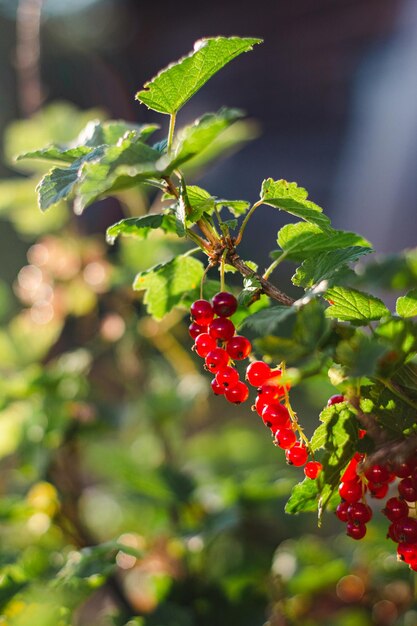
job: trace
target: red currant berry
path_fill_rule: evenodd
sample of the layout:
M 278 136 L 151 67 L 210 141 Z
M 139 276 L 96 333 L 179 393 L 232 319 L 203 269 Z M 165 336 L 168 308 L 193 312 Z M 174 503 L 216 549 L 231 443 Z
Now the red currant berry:
M 197 322 L 192 322 L 189 326 L 188 331 L 190 336 L 194 339 L 196 339 L 200 334 L 207 333 L 208 328 L 205 326 L 200 326 L 202 325 L 195 323 Z
M 414 468 L 411 473 L 411 479 L 413 484 L 417 489 L 417 468 Z
M 405 462 L 398 463 L 394 463 L 392 467 L 392 470 L 397 477 L 401 478 L 405 478 L 411 475 L 411 473 L 413 469 L 413 465 L 409 461 L 405 461 Z
M 246 379 L 252 386 L 259 387 L 264 384 L 267 379 L 271 377 L 271 369 L 268 364 L 262 361 L 255 361 L 250 363 L 246 371 Z
M 205 365 L 208 370 L 214 373 L 223 368 L 227 366 L 229 361 L 229 356 L 226 351 L 221 348 L 215 348 L 209 351 L 205 359 Z
M 366 504 L 361 502 L 356 502 L 349 505 L 348 512 L 348 517 L 349 521 L 354 522 L 365 524 L 372 519 L 372 511 L 370 507 Z
M 290 416 L 287 408 L 280 404 L 275 404 L 271 405 L 266 405 L 262 412 L 262 418 L 266 426 L 270 428 L 274 431 L 280 428 L 284 428 L 289 426 L 290 422 Z
M 335 513 L 339 520 L 343 522 L 347 522 L 348 520 L 348 509 L 351 505 L 347 502 L 345 501 L 340 502 L 336 508 L 336 509 Z
M 226 349 L 228 353 L 233 360 L 242 360 L 246 358 L 250 354 L 252 347 L 250 341 L 245 337 L 238 335 L 236 335 L 227 342 Z
M 211 323 L 209 327 L 209 333 L 214 339 L 223 341 L 227 341 L 233 337 L 235 332 L 235 327 L 232 321 L 226 318 L 215 318 Z
M 363 538 L 366 534 L 366 528 L 365 524 L 348 521 L 347 525 L 346 526 L 346 534 L 350 537 L 356 540 L 359 540 Z
M 195 322 L 203 326 L 208 326 L 212 321 L 214 316 L 214 312 L 212 307 L 210 303 L 206 300 L 196 300 L 191 306 L 190 311 L 191 315 Z
M 225 388 L 220 386 L 217 381 L 215 377 L 211 382 L 211 386 L 212 390 L 215 395 L 223 395 L 225 392 Z
M 231 388 L 237 385 L 239 379 L 239 375 L 236 369 L 230 366 L 227 366 L 217 371 L 215 379 L 218 385 L 224 389 Z
M 381 465 L 372 465 L 365 473 L 366 478 L 372 483 L 378 484 L 382 484 L 388 482 L 390 476 L 390 472 L 385 466 Z
M 407 517 L 408 518 L 403 518 L 394 523 L 394 535 L 398 543 L 417 543 L 417 520 L 413 518 Z
M 330 397 L 327 403 L 328 408 L 329 407 L 331 406 L 345 401 L 345 397 L 341 394 L 337 394 Z
M 257 396 L 255 400 L 255 404 L 254 407 L 259 416 L 262 417 L 262 413 L 264 409 L 268 404 L 261 396 Z
M 411 502 L 415 502 L 417 499 L 417 491 L 411 478 L 412 477 L 407 477 L 403 479 L 398 483 L 398 492 L 406 501 Z
M 365 429 L 359 429 L 358 432 L 358 437 L 359 439 L 363 439 L 366 436 L 367 432 Z
M 388 528 L 386 537 L 388 538 L 386 539 L 391 539 L 392 541 L 397 542 L 395 531 L 395 523 L 391 523 Z
M 368 482 L 368 488 L 370 493 L 373 498 L 380 499 L 384 499 L 387 494 L 389 487 L 388 483 L 378 484 L 380 483 L 374 483 Z
M 275 442 L 281 449 L 287 450 L 294 446 L 297 440 L 294 431 L 288 428 L 283 428 L 278 430 L 275 434 Z
M 405 561 L 407 563 L 417 562 L 417 543 L 399 543 L 397 549 L 397 553 L 401 560 Z
M 213 307 L 215 314 L 221 317 L 230 317 L 236 311 L 238 303 L 235 297 L 231 293 L 225 292 L 219 292 L 213 297 L 212 302 Z
M 216 341 L 207 333 L 203 333 L 198 335 L 195 341 L 194 348 L 196 352 L 200 357 L 205 358 L 209 352 L 216 348 Z
M 304 468 L 304 472 L 306 476 L 307 477 L 311 479 L 316 479 L 317 477 L 320 473 L 322 469 L 322 464 L 316 461 L 311 461 L 306 464 Z
M 394 497 L 389 499 L 388 499 L 382 512 L 391 522 L 393 522 L 405 517 L 408 517 L 409 512 L 409 508 L 407 503 L 405 500 Z
M 342 475 L 341 478 L 341 482 L 348 482 L 356 480 L 357 476 L 357 469 L 358 461 L 354 456 L 350 461 L 345 471 Z
M 362 483 L 358 480 L 354 480 L 356 481 L 342 482 L 339 486 L 339 494 L 342 499 L 350 503 L 358 502 L 362 496 Z
M 249 394 L 249 390 L 245 383 L 239 381 L 235 387 L 229 388 L 225 391 L 225 396 L 228 401 L 235 404 L 240 404 L 248 399 Z
M 298 467 L 302 466 L 306 463 L 308 456 L 308 451 L 305 445 L 301 443 L 296 443 L 291 448 L 286 450 L 286 459 L 288 464 L 293 465 Z

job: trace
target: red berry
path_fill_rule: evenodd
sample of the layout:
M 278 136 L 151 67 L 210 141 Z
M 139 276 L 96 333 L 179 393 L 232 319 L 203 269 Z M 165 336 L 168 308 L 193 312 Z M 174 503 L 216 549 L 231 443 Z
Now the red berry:
M 287 427 L 290 423 L 290 415 L 286 407 L 280 404 L 274 404 L 272 405 L 266 405 L 262 412 L 262 418 L 266 426 L 270 427 L 274 432 L 278 429 Z
M 407 517 L 408 518 L 403 518 L 394 523 L 394 536 L 396 537 L 396 541 L 400 543 L 417 543 L 417 520 L 413 518 Z
M 252 347 L 250 341 L 245 337 L 238 335 L 236 335 L 227 342 L 226 349 L 228 353 L 233 360 L 242 360 L 246 358 L 250 354 Z
M 349 505 L 348 512 L 348 517 L 349 521 L 354 522 L 365 524 L 372 519 L 372 511 L 370 507 L 366 504 L 361 502 L 356 502 Z
M 207 333 L 203 333 L 198 335 L 195 341 L 194 349 L 200 357 L 205 358 L 209 352 L 216 348 L 216 341 Z
M 209 333 L 214 339 L 223 341 L 227 341 L 233 337 L 235 332 L 235 327 L 232 321 L 226 318 L 215 318 L 211 323 L 209 327 Z
M 386 537 L 394 541 L 394 542 L 398 542 L 397 541 L 395 533 L 395 523 L 391 523 L 389 527 L 388 528 Z
M 337 394 L 330 397 L 327 403 L 327 406 L 331 406 L 345 401 L 345 397 L 341 394 Z
M 262 361 L 255 361 L 250 363 L 246 371 L 246 379 L 252 386 L 259 387 L 271 376 L 271 369 L 268 364 Z
M 406 501 L 395 497 L 388 499 L 382 512 L 388 519 L 392 522 L 396 521 L 404 517 L 407 517 L 409 513 L 409 509 L 408 505 Z
M 245 383 L 239 381 L 235 387 L 229 388 L 225 391 L 225 396 L 228 401 L 235 404 L 240 404 L 245 401 L 246 401 L 249 395 L 249 390 Z
M 221 317 L 230 317 L 236 311 L 238 303 L 235 297 L 231 293 L 225 292 L 219 292 L 213 297 L 212 302 L 213 307 L 215 314 Z
M 311 479 L 315 479 L 318 476 L 322 469 L 322 464 L 316 461 L 311 461 L 306 464 L 304 468 L 304 472 L 307 477 Z
M 362 496 L 363 490 L 361 481 L 355 480 L 356 481 L 342 482 L 339 486 L 339 494 L 342 499 L 350 503 L 358 502 Z
M 301 466 L 305 464 L 307 460 L 308 456 L 308 451 L 305 445 L 300 443 L 296 443 L 291 448 L 286 450 L 286 459 L 288 464 L 296 466 Z
M 348 482 L 356 480 L 357 476 L 357 469 L 358 461 L 354 456 L 350 461 L 345 471 L 342 475 L 341 478 L 341 482 Z
M 372 483 L 380 484 L 388 482 L 390 476 L 390 472 L 385 466 L 381 465 L 372 465 L 365 473 L 366 478 Z
M 398 492 L 406 501 L 411 502 L 415 502 L 417 499 L 417 491 L 411 478 L 412 477 L 407 477 L 403 479 L 398 483 Z
M 256 412 L 257 410 L 258 415 L 262 417 L 262 413 L 265 407 L 269 405 L 268 404 L 261 396 L 257 396 L 255 400 L 255 405 L 254 405 Z
M 229 360 L 229 356 L 226 351 L 221 348 L 214 348 L 206 355 L 205 362 L 206 368 L 210 371 L 214 373 L 228 365 Z
M 280 428 L 275 434 L 275 441 L 278 446 L 283 449 L 287 450 L 294 446 L 297 440 L 294 431 L 288 428 Z
M 267 383 L 258 388 L 258 394 L 262 398 L 264 402 L 269 404 L 276 403 L 282 396 L 280 393 L 279 388 L 275 385 L 270 385 Z
M 411 475 L 413 469 L 413 465 L 410 461 L 407 461 L 399 463 L 394 463 L 392 467 L 392 470 L 397 477 L 401 478 L 405 478 Z
M 363 439 L 366 436 L 367 432 L 365 429 L 359 429 L 358 432 L 358 437 L 359 439 Z
M 196 323 L 197 322 L 193 322 L 189 325 L 188 332 L 189 330 L 189 335 L 194 339 L 196 339 L 200 334 L 207 333 L 207 327 Z
M 347 502 L 345 501 L 340 502 L 336 508 L 336 509 L 335 513 L 339 520 L 343 522 L 347 522 L 348 520 L 348 509 L 351 505 Z
M 214 315 L 213 309 L 210 303 L 206 300 L 196 300 L 191 306 L 190 311 L 191 315 L 195 322 L 203 326 L 209 325 L 213 319 Z
M 408 563 L 416 562 L 417 558 L 417 543 L 410 543 L 404 542 L 406 543 L 399 543 L 397 549 L 397 553 L 400 559 Z
M 365 536 L 366 532 L 366 528 L 365 524 L 348 521 L 346 528 L 346 534 L 350 537 L 356 540 L 360 540 L 361 539 Z
M 370 493 L 373 498 L 380 499 L 384 499 L 387 494 L 389 487 L 388 483 L 378 484 L 380 483 L 374 483 L 368 482 L 368 488 Z
M 230 366 L 227 366 L 217 371 L 215 379 L 220 387 L 224 389 L 231 388 L 237 385 L 239 379 L 239 375 L 236 369 Z
M 217 381 L 215 377 L 211 382 L 211 386 L 212 390 L 215 395 L 223 395 L 225 392 L 225 388 L 220 386 Z

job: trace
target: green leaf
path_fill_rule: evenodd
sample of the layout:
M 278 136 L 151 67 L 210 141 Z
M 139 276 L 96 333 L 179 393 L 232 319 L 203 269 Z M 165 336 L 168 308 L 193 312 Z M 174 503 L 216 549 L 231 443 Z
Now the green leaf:
M 325 311 L 328 317 L 335 318 L 341 321 L 348 321 L 353 322 L 358 325 L 366 325 L 368 322 L 380 319 L 391 314 L 383 302 L 379 299 L 371 295 L 352 289 L 337 286 L 327 290 L 325 296 L 328 301 L 331 301 L 331 306 Z
M 396 311 L 399 316 L 404 318 L 413 317 L 417 315 L 417 289 L 412 289 L 404 296 L 398 298 L 396 305 Z
M 291 278 L 294 285 L 306 288 L 310 288 L 314 285 L 324 280 L 329 281 L 337 280 L 340 275 L 342 270 L 350 263 L 355 261 L 362 256 L 371 253 L 372 249 L 368 247 L 356 246 L 333 250 L 308 257 L 296 271 L 295 275 Z
M 294 224 L 287 224 L 279 231 L 277 240 L 278 244 L 285 253 L 286 257 L 296 260 L 303 260 L 313 254 L 322 253 L 332 250 L 354 246 L 370 247 L 369 243 L 357 234 L 340 230 L 328 229 L 325 231 L 315 224 L 301 222 Z M 283 253 L 275 252 L 271 256 L 276 257 Z
M 262 336 L 267 335 L 272 335 L 278 332 L 282 323 L 290 318 L 295 318 L 296 314 L 296 310 L 294 307 L 281 305 L 277 305 L 257 312 L 247 317 L 244 321 L 242 328 L 247 328 Z
M 113 244 L 119 235 L 124 235 L 133 236 L 141 239 L 145 239 L 151 230 L 160 228 L 165 232 L 175 232 L 175 218 L 170 214 L 161 214 L 152 214 L 141 217 L 126 218 L 114 224 L 107 229 L 106 236 L 108 243 Z
M 275 181 L 271 178 L 263 180 L 260 196 L 262 201 L 266 204 L 287 212 L 308 222 L 316 224 L 323 229 L 330 227 L 330 221 L 328 217 L 322 213 L 323 209 L 308 199 L 308 192 L 303 188 L 297 186 L 295 182 L 290 183 L 285 180 L 279 180 Z
M 215 201 L 216 207 L 220 208 L 224 206 L 236 217 L 243 215 L 248 209 L 250 205 L 249 201 L 241 200 L 230 200 L 220 199 Z
M 373 376 L 378 368 L 380 359 L 387 350 L 384 346 L 379 343 L 375 338 L 357 332 L 350 340 L 340 341 L 336 349 L 336 356 L 338 363 L 344 366 L 346 375 L 353 377 Z
M 262 290 L 262 286 L 259 280 L 256 276 L 245 277 L 243 282 L 244 288 L 239 294 L 238 299 L 239 304 L 244 306 L 248 306 L 255 300 L 259 299 Z
M 171 115 L 176 113 L 212 76 L 233 59 L 244 52 L 250 51 L 256 43 L 262 43 L 261 39 L 254 38 L 226 37 L 201 39 L 194 44 L 194 50 L 187 55 L 158 73 L 153 79 L 144 85 L 144 89 L 136 94 L 136 98 L 149 108 L 159 112 Z
M 213 211 L 215 202 L 213 197 L 205 190 L 200 187 L 193 185 L 187 185 L 186 190 L 188 199 L 188 203 L 191 208 L 191 210 L 187 216 L 187 222 L 191 224 L 194 223 L 201 218 L 204 213 L 210 213 Z
M 285 507 L 285 512 L 289 514 L 296 514 L 302 512 L 312 512 L 317 510 L 317 507 L 319 495 L 319 488 L 316 480 L 307 478 L 303 481 L 295 485 L 291 493 L 291 495 Z
M 166 263 L 158 265 L 138 274 L 135 279 L 133 287 L 136 291 L 146 290 L 144 300 L 148 311 L 155 319 L 162 319 L 166 313 L 176 306 L 179 305 L 188 292 L 196 288 L 201 280 L 204 269 L 203 263 L 189 256 L 182 255 L 177 257 Z

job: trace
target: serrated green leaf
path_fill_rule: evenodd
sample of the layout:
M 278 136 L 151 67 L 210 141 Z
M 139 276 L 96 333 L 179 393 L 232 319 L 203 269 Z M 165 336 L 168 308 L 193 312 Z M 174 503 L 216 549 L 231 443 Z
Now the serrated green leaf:
M 76 160 L 81 158 L 93 150 L 87 146 L 83 145 L 71 148 L 68 148 L 64 146 L 52 145 L 45 148 L 19 155 L 16 160 L 19 161 L 26 159 L 31 159 L 59 161 L 66 163 L 71 163 Z
M 259 280 L 256 276 L 245 277 L 243 282 L 244 288 L 239 294 L 238 299 L 239 304 L 245 306 L 249 306 L 254 300 L 259 298 L 262 288 L 261 284 Z
M 318 225 L 310 223 L 301 222 L 294 224 L 287 224 L 279 231 L 277 240 L 278 244 L 285 253 L 286 257 L 296 260 L 303 260 L 311 255 L 332 250 L 354 246 L 370 247 L 369 243 L 357 234 L 345 231 L 330 229 L 323 231 Z M 274 252 L 271 256 L 276 257 L 282 254 L 281 252 Z
M 290 318 L 293 318 L 295 322 L 296 311 L 293 307 L 281 305 L 277 305 L 261 310 L 246 318 L 241 328 L 247 328 L 255 331 L 259 336 L 272 335 L 278 332 L 280 327 L 283 322 Z
M 191 209 L 187 216 L 187 222 L 191 224 L 194 223 L 201 218 L 204 213 L 210 213 L 213 211 L 215 202 L 214 197 L 210 195 L 207 191 L 195 185 L 187 185 L 186 190 L 188 199 L 188 203 Z
M 291 493 L 291 495 L 285 506 L 285 512 L 289 514 L 297 514 L 301 512 L 312 512 L 317 510 L 317 507 L 319 495 L 319 490 L 317 482 L 318 481 L 307 478 L 305 480 L 295 485 Z
M 330 219 L 323 213 L 323 209 L 308 199 L 308 193 L 304 188 L 300 187 L 295 183 L 284 180 L 273 181 L 272 177 L 263 181 L 260 196 L 262 201 L 266 204 L 287 212 L 308 222 L 313 223 L 319 226 L 325 231 L 330 225 Z
M 220 208 L 224 206 L 236 217 L 243 215 L 248 209 L 250 205 L 249 201 L 241 200 L 230 200 L 220 199 L 215 201 L 216 207 Z
M 396 311 L 399 316 L 405 318 L 417 316 L 417 289 L 412 289 L 404 296 L 398 298 L 396 304 Z
M 384 346 L 379 343 L 376 339 L 357 332 L 350 340 L 340 341 L 336 349 L 336 359 L 344 368 L 345 373 L 351 377 L 373 376 L 377 370 L 379 365 L 379 361 L 387 350 Z
M 314 285 L 324 280 L 332 282 L 338 279 L 343 269 L 350 263 L 356 261 L 362 256 L 371 253 L 372 249 L 368 247 L 355 246 L 342 249 L 338 249 L 320 253 L 309 257 L 305 259 L 292 278 L 293 284 L 306 288 L 310 288 Z
M 261 39 L 254 38 L 226 37 L 217 37 L 198 40 L 194 45 L 194 49 L 187 55 L 158 73 L 153 79 L 144 85 L 144 89 L 136 94 L 136 99 L 143 103 L 149 108 L 164 114 L 175 114 L 208 80 L 224 66 L 237 56 L 252 49 L 255 44 L 261 43 Z
M 390 315 L 390 312 L 382 301 L 374 296 L 352 289 L 337 286 L 327 290 L 325 296 L 327 300 L 331 302 L 331 306 L 326 311 L 326 315 L 331 318 L 335 318 L 341 321 L 348 321 L 353 322 L 358 325 L 365 325 L 372 321 L 378 320 L 385 316 Z
M 114 224 L 107 229 L 106 236 L 108 243 L 113 244 L 116 239 L 119 235 L 124 235 L 133 236 L 141 239 L 145 239 L 151 230 L 154 229 L 160 228 L 165 232 L 175 232 L 175 217 L 170 214 L 161 214 L 152 214 L 141 217 L 126 218 Z
M 161 319 L 173 308 L 179 304 L 188 292 L 194 290 L 198 285 L 203 275 L 204 267 L 200 261 L 189 256 L 182 255 L 177 257 L 166 263 L 158 265 L 138 274 L 135 279 L 133 287 L 136 291 L 146 290 L 144 301 L 147 306 L 147 310 L 154 318 Z

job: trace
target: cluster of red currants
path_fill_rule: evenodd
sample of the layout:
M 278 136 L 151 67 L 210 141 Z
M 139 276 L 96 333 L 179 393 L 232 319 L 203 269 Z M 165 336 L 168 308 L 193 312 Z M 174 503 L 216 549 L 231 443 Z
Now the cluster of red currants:
M 190 312 L 193 321 L 189 327 L 189 334 L 195 341 L 194 350 L 200 357 L 205 359 L 205 369 L 216 375 L 210 384 L 215 395 L 224 395 L 229 402 L 240 404 L 249 398 L 249 390 L 246 384 L 240 380 L 238 371 L 234 366 L 234 362 L 246 359 L 251 353 L 251 343 L 246 337 L 235 334 L 235 327 L 230 318 L 236 310 L 237 302 L 234 296 L 227 292 L 220 292 L 214 296 L 211 303 L 203 299 L 195 301 L 191 306 Z M 296 466 L 305 466 L 304 471 L 306 476 L 313 479 L 317 477 L 322 468 L 321 464 L 313 460 L 307 463 L 309 452 L 307 446 L 302 442 L 297 440 L 297 422 L 283 402 L 288 394 L 290 386 L 281 384 L 280 379 L 282 373 L 279 368 L 273 369 L 266 363 L 258 360 L 250 363 L 246 370 L 246 379 L 249 384 L 257 388 L 258 393 L 253 408 L 260 416 L 273 435 L 275 445 L 285 450 L 287 463 Z

